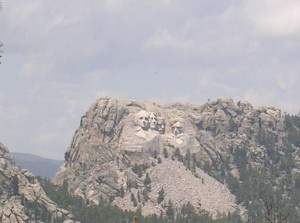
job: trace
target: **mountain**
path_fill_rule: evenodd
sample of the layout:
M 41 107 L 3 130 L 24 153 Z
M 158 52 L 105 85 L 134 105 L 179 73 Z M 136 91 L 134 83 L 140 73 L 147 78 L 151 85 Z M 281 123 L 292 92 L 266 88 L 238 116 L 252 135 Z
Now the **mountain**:
M 57 207 L 56 203 L 49 199 L 42 188 L 41 185 L 34 175 L 27 170 L 23 170 L 17 166 L 12 156 L 4 145 L 0 143 L 0 216 L 0 222 L 5 223 L 15 223 L 54 222 L 75 223 L 71 220 L 72 216 L 68 211 Z
M 159 214 L 167 214 L 171 205 L 178 213 L 185 205 L 191 205 L 199 212 L 209 212 L 214 218 L 231 213 L 238 213 L 245 219 L 260 223 L 256 218 L 263 216 L 264 205 L 271 203 L 270 208 L 283 201 L 293 215 L 290 219 L 299 219 L 300 187 L 300 117 L 282 113 L 280 109 L 270 106 L 255 108 L 248 102 L 235 102 L 231 99 L 223 99 L 211 100 L 202 105 L 183 103 L 178 103 L 162 106 L 155 103 L 109 98 L 99 98 L 81 118 L 79 127 L 75 132 L 70 146 L 65 155 L 65 161 L 52 180 L 53 184 L 61 185 L 67 182 L 70 193 L 80 196 L 89 204 L 97 204 L 105 200 L 125 210 L 140 210 L 143 215 Z
M 52 178 L 59 168 L 59 166 L 64 162 L 61 160 L 57 160 L 49 159 L 39 156 L 31 154 L 25 153 L 17 153 L 13 152 L 11 153 L 16 161 L 17 164 L 23 169 L 27 169 L 31 172 L 36 176 L 46 177 L 48 178 Z

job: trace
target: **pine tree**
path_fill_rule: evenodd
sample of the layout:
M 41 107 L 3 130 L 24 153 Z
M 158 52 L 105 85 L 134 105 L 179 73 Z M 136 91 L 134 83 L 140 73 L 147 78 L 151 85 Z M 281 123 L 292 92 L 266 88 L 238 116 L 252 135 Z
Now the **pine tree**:
M 168 152 L 166 148 L 163 149 L 164 158 L 168 158 L 169 156 Z
M 12 179 L 11 185 L 12 187 L 12 195 L 19 195 L 19 185 L 18 185 L 19 183 L 17 175 L 14 175 Z
M 161 157 L 158 157 L 158 164 L 160 164 L 162 162 Z
M 137 175 L 139 178 L 142 177 L 143 173 L 143 167 L 135 163 L 133 167 L 132 166 L 132 170 L 136 175 L 137 173 Z
M 194 207 L 192 206 L 190 202 L 188 202 L 188 203 L 182 206 L 181 212 L 184 217 L 190 219 L 194 213 L 195 211 Z
M 157 200 L 158 204 L 162 203 L 162 202 L 164 199 L 164 189 L 163 188 L 158 192 L 158 196 Z
M 124 188 L 125 187 L 121 186 L 120 191 L 120 197 L 122 197 L 122 199 L 125 195 Z
M 188 169 L 192 168 L 191 167 L 191 156 L 190 149 L 187 149 L 187 151 L 185 157 L 185 164 Z
M 143 199 L 144 201 L 148 201 L 149 197 L 147 188 L 146 190 L 145 188 L 142 192 Z
M 172 203 L 171 200 L 169 200 L 168 205 L 166 211 L 166 216 L 167 216 L 169 220 L 173 221 L 174 219 L 175 211 Z
M 134 207 L 138 206 L 137 205 L 137 200 L 134 195 L 135 194 L 131 193 L 131 200 L 133 204 Z
M 137 194 L 138 200 L 138 202 L 141 202 L 141 198 L 139 190 Z
M 181 156 L 181 153 L 178 147 L 177 147 L 174 152 L 174 156 L 178 159 L 179 156 Z
M 146 173 L 146 176 L 144 180 L 144 185 L 146 186 L 150 184 L 151 184 L 151 180 L 149 174 L 150 173 Z

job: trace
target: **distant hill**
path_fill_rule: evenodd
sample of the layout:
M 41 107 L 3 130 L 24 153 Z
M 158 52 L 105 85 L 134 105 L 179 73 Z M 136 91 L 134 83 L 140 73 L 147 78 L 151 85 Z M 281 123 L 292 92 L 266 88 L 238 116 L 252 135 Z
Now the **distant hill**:
M 27 169 L 34 174 L 34 175 L 43 177 L 52 178 L 57 171 L 59 167 L 63 162 L 62 160 L 57 160 L 49 159 L 39 156 L 31 154 L 25 153 L 12 153 L 12 154 L 16 161 L 17 165 L 24 169 Z

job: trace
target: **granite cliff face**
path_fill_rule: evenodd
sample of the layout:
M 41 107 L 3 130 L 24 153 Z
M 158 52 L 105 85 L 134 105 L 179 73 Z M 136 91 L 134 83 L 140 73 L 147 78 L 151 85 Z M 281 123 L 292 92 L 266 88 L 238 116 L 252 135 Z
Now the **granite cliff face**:
M 214 216 L 236 211 L 243 213 L 244 208 L 236 204 L 235 197 L 229 190 L 226 184 L 222 184 L 213 177 L 223 170 L 226 162 L 226 171 L 234 176 L 239 178 L 239 171 L 235 164 L 233 154 L 240 150 L 247 148 L 247 157 L 253 166 L 260 166 L 265 162 L 268 155 L 266 147 L 257 141 L 262 133 L 273 139 L 274 146 L 280 150 L 285 136 L 283 118 L 280 110 L 272 107 L 265 107 L 255 110 L 249 102 L 235 102 L 230 99 L 222 99 L 211 101 L 203 105 L 184 104 L 178 103 L 166 106 L 161 106 L 154 103 L 106 98 L 100 98 L 90 108 L 82 118 L 79 126 L 65 155 L 65 161 L 53 179 L 53 183 L 62 185 L 64 181 L 68 182 L 70 192 L 84 198 L 87 203 L 98 203 L 103 199 L 110 201 L 124 209 L 135 210 L 139 207 L 145 215 L 154 213 L 159 214 L 165 211 L 170 200 L 177 209 L 189 202 L 199 210 L 206 210 Z
M 48 198 L 37 179 L 29 171 L 20 169 L 16 164 L 13 158 L 6 147 L 0 143 L 0 214 L 0 223 L 19 223 L 44 222 L 38 218 L 41 216 L 34 216 L 33 204 L 37 208 L 47 211 L 49 214 L 48 223 L 58 218 L 66 220 L 64 222 L 72 223 L 71 214 L 66 210 L 58 208 L 55 203 Z

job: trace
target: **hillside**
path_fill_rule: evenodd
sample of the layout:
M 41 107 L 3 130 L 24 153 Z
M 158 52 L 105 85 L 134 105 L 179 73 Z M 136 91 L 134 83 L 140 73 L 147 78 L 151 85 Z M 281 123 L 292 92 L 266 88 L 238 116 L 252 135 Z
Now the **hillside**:
M 249 102 L 235 102 L 230 99 L 220 99 L 200 105 L 178 103 L 165 106 L 161 106 L 154 103 L 106 98 L 100 98 L 90 108 L 82 118 L 79 127 L 76 131 L 70 146 L 65 155 L 66 159 L 54 178 L 52 182 L 61 186 L 64 181 L 68 182 L 70 193 L 80 196 L 88 203 L 98 204 L 102 198 L 126 210 L 141 210 L 144 215 L 165 213 L 170 201 L 178 209 L 190 202 L 199 212 L 207 211 L 214 217 L 233 212 L 245 217 L 261 215 L 265 199 L 272 202 L 283 198 L 298 190 L 297 183 L 299 168 L 298 162 L 299 140 L 299 117 L 282 114 L 281 110 L 273 107 L 254 108 Z M 165 191 L 163 199 L 159 198 L 161 190 Z M 297 202 L 294 208 L 299 208 Z
M 72 215 L 67 211 L 58 207 L 56 203 L 51 200 L 46 194 L 42 188 L 41 185 L 34 175 L 27 170 L 23 170 L 18 167 L 13 159 L 13 158 L 6 147 L 0 143 L 0 220 L 1 223 L 28 223 L 41 222 L 49 223 L 47 222 L 60 223 L 64 222 L 67 223 L 72 223 Z

